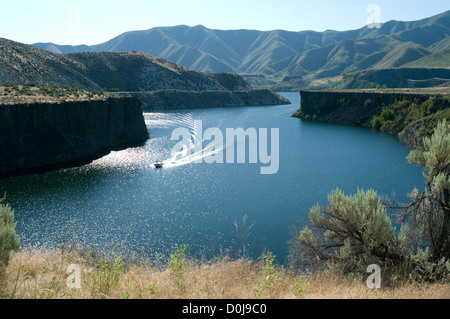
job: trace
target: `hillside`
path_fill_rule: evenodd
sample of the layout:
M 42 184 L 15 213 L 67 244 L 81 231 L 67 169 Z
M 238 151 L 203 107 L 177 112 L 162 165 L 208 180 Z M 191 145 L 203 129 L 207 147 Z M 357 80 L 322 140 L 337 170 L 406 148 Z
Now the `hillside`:
M 320 78 L 331 77 L 359 70 L 368 68 L 380 62 L 393 50 L 402 43 L 384 35 L 373 39 L 361 40 L 348 40 L 329 45 L 318 49 L 310 50 L 283 60 L 261 71 L 267 76 L 276 75 L 281 75 L 286 76 L 293 74 L 307 78 Z
M 441 53 L 450 48 L 450 10 L 441 14 L 417 21 L 406 22 L 398 21 L 390 21 L 377 28 L 372 29 L 365 27 L 356 30 L 344 31 L 327 30 L 323 32 L 309 31 L 301 31 L 297 32 L 280 30 L 267 31 L 247 30 L 213 30 L 200 25 L 195 27 L 183 26 L 153 28 L 149 30 L 128 32 L 101 44 L 90 46 L 62 46 L 51 43 L 36 43 L 35 46 L 56 53 L 85 52 L 114 52 L 137 51 L 160 57 L 197 71 L 210 73 L 217 72 L 233 72 L 241 74 L 251 84 L 257 86 L 274 86 L 282 84 L 286 88 L 306 87 L 319 80 L 342 76 L 347 73 L 370 69 L 401 67 L 427 57 L 428 55 Z M 428 60 L 423 60 L 418 66 L 423 67 L 442 67 L 442 63 L 427 65 Z
M 355 72 L 345 75 L 341 81 L 334 84 L 333 89 L 340 89 L 374 88 L 378 85 L 385 85 L 390 88 L 411 88 L 430 87 L 442 84 L 450 81 L 450 68 L 409 68 L 403 67 L 401 68 L 379 69 L 372 69 Z
M 224 86 L 235 89 L 252 89 L 242 78 L 235 75 L 217 75 L 203 74 L 177 65 L 168 61 L 145 54 L 137 52 L 109 53 L 92 53 L 56 54 L 24 44 L 0 38 L 0 83 L 34 83 L 44 85 L 55 85 L 70 86 L 75 88 L 98 91 L 102 89 L 120 91 L 148 91 L 166 89 L 178 89 L 198 91 L 204 90 L 215 91 L 229 90 Z
M 449 48 L 441 52 L 434 53 L 404 65 L 401 67 L 406 67 L 410 68 L 412 67 L 419 68 L 424 67 L 439 68 L 445 68 L 450 66 L 450 46 Z
M 80 53 L 70 54 L 66 56 L 71 62 L 71 66 L 76 70 L 106 90 L 127 91 L 149 91 L 165 89 L 180 89 L 196 91 L 206 90 L 219 91 L 227 90 L 220 83 L 213 78 L 177 65 L 166 60 L 161 59 L 145 54 L 137 52 L 124 52 L 122 53 Z
M 92 81 L 73 68 L 74 62 L 65 56 L 53 54 L 28 45 L 0 38 L 0 83 L 36 83 L 44 85 L 55 85 L 70 86 L 75 88 L 92 90 L 96 91 L 100 89 L 97 84 Z

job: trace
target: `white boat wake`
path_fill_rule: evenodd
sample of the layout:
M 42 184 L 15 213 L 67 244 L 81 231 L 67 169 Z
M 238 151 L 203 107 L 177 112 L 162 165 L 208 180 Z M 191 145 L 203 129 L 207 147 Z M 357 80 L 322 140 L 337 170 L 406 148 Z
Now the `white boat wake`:
M 169 168 L 178 167 L 194 163 L 201 163 L 203 159 L 225 151 L 229 147 L 234 147 L 234 144 L 227 145 L 223 146 L 223 144 L 218 144 L 217 147 L 210 145 L 211 141 L 204 139 L 200 140 L 199 132 L 196 127 L 191 113 L 189 113 L 185 116 L 175 119 L 171 118 L 168 122 L 175 126 L 187 128 L 189 130 L 191 137 L 189 144 L 185 144 L 180 152 L 174 152 L 171 157 L 165 160 L 159 160 L 158 162 L 152 163 L 152 166 L 156 168 Z M 204 143 L 209 143 L 206 147 L 202 147 Z M 222 122 L 222 120 L 220 120 L 219 127 Z

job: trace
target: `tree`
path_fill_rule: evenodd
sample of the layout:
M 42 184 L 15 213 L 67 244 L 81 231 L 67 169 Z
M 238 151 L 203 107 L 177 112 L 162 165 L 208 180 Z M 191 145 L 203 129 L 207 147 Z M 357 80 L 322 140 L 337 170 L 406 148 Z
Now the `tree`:
M 430 137 L 424 138 L 423 149 L 416 149 L 412 151 L 407 158 L 410 163 L 423 166 L 425 170 L 424 175 L 426 182 L 425 189 L 420 193 L 416 188 L 411 195 L 413 202 L 409 205 L 403 208 L 402 221 L 408 221 L 415 236 L 417 246 L 421 248 L 429 247 L 432 261 L 437 262 L 443 258 L 447 259 L 450 258 L 450 125 L 445 119 L 437 125 L 434 134 Z
M 8 204 L 3 204 L 6 198 L 6 194 L 0 201 L 0 274 L 2 273 L 2 269 L 8 264 L 11 251 L 20 249 L 20 241 L 18 236 L 15 230 L 16 225 L 14 222 L 14 212 Z

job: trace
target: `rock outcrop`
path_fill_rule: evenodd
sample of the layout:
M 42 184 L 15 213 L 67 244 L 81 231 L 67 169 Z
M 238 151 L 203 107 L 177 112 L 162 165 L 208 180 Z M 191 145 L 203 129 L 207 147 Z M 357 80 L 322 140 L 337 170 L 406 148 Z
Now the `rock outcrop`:
M 144 111 L 160 111 L 174 109 L 207 108 L 212 107 L 235 106 L 248 106 L 273 105 L 290 104 L 290 101 L 284 98 L 272 91 L 267 89 L 255 89 L 246 91 L 204 91 L 200 92 L 175 90 L 164 90 L 148 92 L 129 92 L 128 94 L 140 100 L 143 104 Z
M 112 151 L 142 144 L 150 137 L 144 121 L 140 102 L 134 98 L 124 97 L 109 97 L 102 99 L 87 101 L 75 101 L 71 102 L 0 105 L 0 178 L 27 173 L 33 173 L 61 167 L 69 167 L 78 164 L 84 164 L 107 154 Z

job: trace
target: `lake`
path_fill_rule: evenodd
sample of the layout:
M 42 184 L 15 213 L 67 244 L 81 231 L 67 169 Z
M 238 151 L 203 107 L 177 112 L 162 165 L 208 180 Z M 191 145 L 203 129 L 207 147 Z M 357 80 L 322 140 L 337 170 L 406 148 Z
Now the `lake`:
M 0 181 L 0 192 L 7 191 L 7 201 L 13 208 L 23 248 L 51 248 L 74 242 L 104 254 L 128 254 L 143 258 L 165 258 L 173 251 L 176 244 L 188 244 L 187 253 L 192 256 L 207 259 L 227 253 L 234 257 L 242 253 L 242 247 L 246 242 L 251 257 L 256 258 L 264 252 L 271 251 L 280 263 L 286 262 L 292 227 L 300 220 L 307 220 L 309 209 L 317 203 L 326 204 L 328 194 L 338 186 L 347 194 L 356 193 L 358 187 L 364 189 L 373 188 L 385 197 L 394 194 L 402 201 L 415 186 L 421 189 L 423 184 L 422 169 L 408 164 L 406 157 L 410 151 L 397 138 L 365 128 L 308 122 L 290 117 L 300 106 L 300 93 L 280 93 L 291 101 L 292 105 L 272 106 L 236 107 L 172 111 L 161 113 L 145 113 L 145 119 L 152 138 L 143 146 L 112 153 L 85 166 L 35 175 L 17 177 Z M 261 174 L 262 163 L 236 163 L 208 163 L 192 154 L 174 158 L 173 148 L 179 141 L 170 140 L 176 128 L 194 132 L 195 123 L 201 123 L 204 131 L 208 128 L 217 128 L 225 134 L 227 128 L 251 128 L 260 133 L 263 128 L 268 128 L 269 142 L 276 139 L 270 134 L 273 127 L 279 131 L 279 166 L 276 174 Z M 227 140 L 223 150 L 219 148 L 215 153 L 225 155 L 231 146 L 238 153 L 239 143 L 230 144 Z M 159 160 L 166 162 L 165 168 L 158 170 L 151 165 Z

